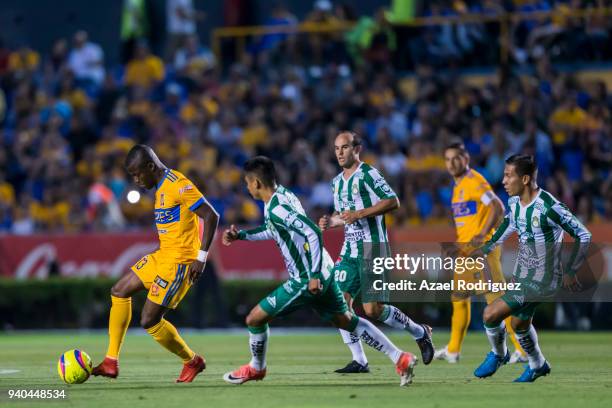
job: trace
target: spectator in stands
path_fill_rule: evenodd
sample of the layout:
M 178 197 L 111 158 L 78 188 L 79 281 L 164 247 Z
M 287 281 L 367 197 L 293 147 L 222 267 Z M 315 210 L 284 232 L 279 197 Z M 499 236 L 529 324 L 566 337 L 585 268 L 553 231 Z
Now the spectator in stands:
M 74 74 L 77 80 L 84 84 L 92 83 L 97 87 L 101 84 L 105 76 L 104 63 L 104 54 L 100 46 L 88 40 L 88 33 L 82 30 L 75 33 L 73 41 L 73 47 L 68 57 L 68 67 Z
M 183 46 L 176 51 L 174 62 L 174 67 L 179 73 L 179 74 L 190 78 L 195 81 L 204 74 L 205 71 L 215 68 L 216 63 L 214 54 L 212 53 L 210 49 L 200 44 L 197 35 L 190 35 L 184 38 Z
M 164 65 L 161 59 L 150 52 L 148 45 L 144 41 L 140 41 L 136 46 L 134 58 L 129 61 L 126 68 L 125 83 L 129 86 L 139 86 L 149 90 L 163 80 L 165 73 Z
M 175 59 L 175 53 L 178 49 L 186 46 L 187 38 L 197 36 L 197 22 L 204 20 L 206 13 L 196 10 L 192 0 L 166 0 L 166 31 L 167 35 L 166 56 L 166 61 L 171 61 Z

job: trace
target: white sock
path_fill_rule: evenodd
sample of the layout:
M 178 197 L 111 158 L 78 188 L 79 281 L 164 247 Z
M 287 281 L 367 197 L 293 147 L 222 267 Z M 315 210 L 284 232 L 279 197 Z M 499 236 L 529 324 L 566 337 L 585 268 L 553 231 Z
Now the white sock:
M 362 344 L 359 337 L 355 334 L 342 329 L 339 329 L 341 335 L 344 343 L 348 346 L 352 354 L 352 359 L 357 362 L 363 366 L 368 364 L 367 358 L 364 352 Z
M 377 350 L 382 352 L 392 360 L 394 364 L 397 363 L 403 351 L 399 349 L 386 337 L 386 335 L 370 322 L 364 318 L 358 317 L 359 321 L 355 330 L 353 333 L 358 336 L 369 346 Z
M 416 323 L 410 319 L 407 315 L 394 306 L 390 305 L 384 305 L 384 310 L 380 317 L 386 316 L 385 320 L 381 320 L 387 325 L 391 327 L 400 329 L 408 331 L 412 335 L 415 340 L 420 339 L 425 335 L 425 331 L 421 325 Z
M 541 367 L 545 362 L 545 358 L 542 353 L 539 346 L 537 334 L 535 329 L 533 325 L 530 325 L 529 329 L 525 332 L 520 332 L 517 330 L 515 330 L 515 334 L 518 341 L 523 349 L 527 354 L 529 365 L 531 369 L 537 369 Z
M 507 352 L 506 337 L 506 332 L 505 323 L 502 321 L 499 326 L 491 328 L 485 326 L 485 328 L 489 342 L 492 346 L 492 350 L 496 355 L 501 356 L 505 356 Z
M 257 370 L 263 370 L 266 366 L 266 355 L 268 343 L 269 331 L 269 327 L 266 327 L 266 331 L 259 333 L 253 333 L 249 330 L 249 344 L 252 357 L 249 365 Z

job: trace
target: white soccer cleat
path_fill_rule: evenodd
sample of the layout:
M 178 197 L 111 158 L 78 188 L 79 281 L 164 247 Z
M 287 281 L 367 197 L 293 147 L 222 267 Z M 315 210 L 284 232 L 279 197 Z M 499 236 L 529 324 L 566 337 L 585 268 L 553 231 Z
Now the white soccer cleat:
M 454 364 L 458 362 L 460 357 L 460 353 L 452 353 L 448 351 L 447 346 L 443 348 L 435 351 L 434 358 L 438 360 L 445 360 L 449 363 Z
M 515 350 L 510 357 L 508 364 L 525 363 L 529 362 L 527 356 L 522 353 L 518 350 Z

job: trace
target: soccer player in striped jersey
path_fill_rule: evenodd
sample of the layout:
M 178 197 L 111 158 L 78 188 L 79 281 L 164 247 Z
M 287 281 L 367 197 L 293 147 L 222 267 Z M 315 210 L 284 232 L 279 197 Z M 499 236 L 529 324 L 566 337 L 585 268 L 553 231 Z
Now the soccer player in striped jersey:
M 360 160 L 359 156 L 362 149 L 362 143 L 359 135 L 350 131 L 341 131 L 337 136 L 334 143 L 335 155 L 343 171 L 332 180 L 335 213 L 324 216 L 319 220 L 319 227 L 324 230 L 336 227 L 344 227 L 345 240 L 338 260 L 334 268 L 334 276 L 351 310 L 353 301 L 361 292 L 361 267 L 364 255 L 364 245 L 381 245 L 388 249 L 388 236 L 384 218 L 385 214 L 399 207 L 399 201 L 395 193 L 378 170 Z M 408 331 L 416 341 L 420 349 L 424 364 L 429 364 L 433 358 L 434 352 L 430 327 L 413 321 L 395 306 L 376 302 L 364 302 L 363 307 L 368 318 L 376 319 L 392 327 Z M 369 372 L 368 362 L 359 339 L 344 330 L 339 330 L 344 342 L 349 348 L 352 354 L 352 361 L 342 368 L 335 371 L 339 373 L 360 373 Z
M 251 361 L 232 372 L 226 373 L 223 378 L 227 383 L 238 384 L 253 380 L 262 380 L 266 374 L 266 356 L 269 334 L 268 324 L 274 317 L 288 314 L 302 307 L 311 307 L 324 319 L 362 339 L 369 345 L 385 354 L 392 360 L 401 379 L 400 386 L 411 383 L 413 368 L 417 361 L 414 355 L 399 349 L 374 325 L 350 312 L 341 292 L 332 276 L 333 262 L 323 246 L 321 231 L 306 215 L 297 197 L 283 186 L 278 185 L 274 165 L 269 158 L 258 156 L 247 161 L 244 166 L 246 185 L 252 197 L 265 202 L 263 226 L 250 230 L 237 230 L 233 225 L 223 233 L 223 244 L 229 245 L 236 240 L 256 241 L 273 239 L 281 251 L 290 278 L 271 293 L 250 311 L 245 321 L 248 327 Z
M 205 360 L 189 348 L 174 326 L 163 317 L 168 310 L 175 309 L 204 269 L 208 251 L 217 228 L 219 216 L 193 183 L 180 173 L 165 166 L 150 147 L 145 145 L 136 145 L 129 151 L 125 161 L 126 170 L 138 186 L 145 189 L 155 189 L 155 220 L 160 242 L 160 249 L 140 259 L 111 289 L 111 307 L 109 319 L 109 343 L 105 360 L 91 371 L 93 375 L 115 378 L 119 375 L 118 358 L 122 343 L 130 323 L 132 310 L 131 295 L 141 291 L 149 291 L 141 315 L 140 324 L 160 345 L 180 358 L 184 364 L 177 382 L 191 382 L 205 367 Z M 199 219 L 203 219 L 204 229 L 203 239 L 200 238 L 200 224 Z
M 517 339 L 527 354 L 529 364 L 521 375 L 514 382 L 531 382 L 550 373 L 550 367 L 539 347 L 537 334 L 532 322 L 533 316 L 539 301 L 551 296 L 562 286 L 571 291 L 579 290 L 580 286 L 576 274 L 585 257 L 591 238 L 591 234 L 566 206 L 536 184 L 537 168 L 532 156 L 516 154 L 507 159 L 504 171 L 503 185 L 510 197 L 508 203 L 510 211 L 491 239 L 483 246 L 482 251 L 486 256 L 513 232 L 518 234 L 519 248 L 512 281 L 520 284 L 520 289 L 507 292 L 484 309 L 483 318 L 488 339 L 492 347 L 492 351 L 488 353 L 483 363 L 475 369 L 474 376 L 482 378 L 493 375 L 501 365 L 505 364 L 509 359 L 506 343 L 506 331 L 504 319 L 512 315 L 511 323 Z M 573 252 L 566 265 L 561 265 L 561 248 L 564 232 L 568 233 L 574 240 Z
M 453 218 L 455 222 L 457 234 L 457 242 L 456 251 L 461 252 L 467 252 L 472 245 L 480 246 L 484 242 L 490 239 L 496 226 L 502 223 L 504 212 L 503 204 L 493 191 L 490 185 L 482 175 L 469 167 L 469 155 L 461 141 L 447 145 L 444 154 L 447 170 L 454 180 L 452 199 Z M 471 296 L 483 294 L 487 303 L 491 302 L 501 296 L 504 292 L 491 292 L 473 293 L 455 290 L 451 296 L 452 304 L 451 333 L 448 345 L 436 351 L 435 358 L 451 363 L 455 363 L 459 360 L 461 349 L 470 321 Z M 488 269 L 483 270 L 476 268 L 464 271 L 460 274 L 455 274 L 454 278 L 472 282 L 477 282 L 488 279 L 494 282 L 505 282 L 501 264 L 501 248 L 497 247 L 487 257 Z M 511 363 L 528 361 L 518 343 L 511 332 L 510 334 L 514 344 L 515 350 L 511 357 Z M 510 323 L 510 318 L 506 318 L 507 329 L 511 331 Z

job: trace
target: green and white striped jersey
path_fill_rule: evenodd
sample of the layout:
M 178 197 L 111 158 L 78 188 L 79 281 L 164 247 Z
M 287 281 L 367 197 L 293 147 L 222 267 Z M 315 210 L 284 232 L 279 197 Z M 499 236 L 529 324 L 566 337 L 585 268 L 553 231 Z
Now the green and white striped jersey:
M 374 206 L 383 199 L 397 198 L 396 195 L 379 171 L 366 163 L 362 162 L 354 173 L 346 180 L 342 172 L 333 179 L 332 184 L 334 199 L 334 210 L 339 213 L 350 210 L 360 210 Z M 363 243 L 388 243 L 388 235 L 383 214 L 359 220 L 344 227 L 345 238 L 340 257 L 362 258 L 364 253 Z
M 514 279 L 524 283 L 529 287 L 543 289 L 554 290 L 559 287 L 563 273 L 574 275 L 577 271 L 584 259 L 591 239 L 591 234 L 579 220 L 570 212 L 566 206 L 541 188 L 534 201 L 523 207 L 518 196 L 510 197 L 508 201 L 509 211 L 491 239 L 483 248 L 486 254 L 497 245 L 501 244 L 512 232 L 517 231 L 519 244 L 518 254 L 513 275 Z M 561 265 L 561 246 L 564 230 L 575 240 L 572 252 L 566 265 Z
M 281 251 L 287 269 L 291 279 L 301 281 L 316 278 L 327 280 L 330 276 L 330 272 L 333 265 L 333 261 L 323 246 L 322 235 L 320 230 L 307 216 L 298 198 L 291 191 L 279 185 L 270 200 L 265 204 L 264 213 L 264 225 L 250 230 L 240 230 L 238 239 L 254 241 L 273 239 Z

